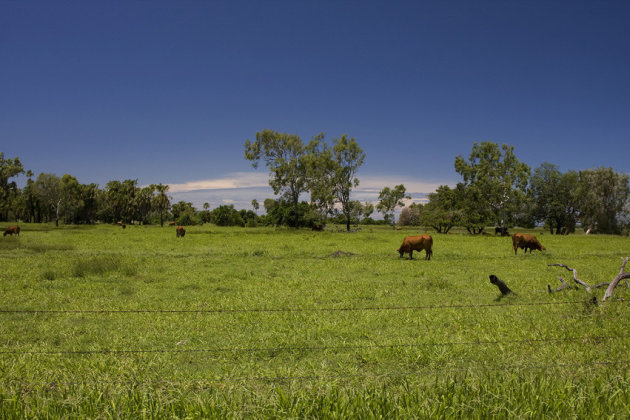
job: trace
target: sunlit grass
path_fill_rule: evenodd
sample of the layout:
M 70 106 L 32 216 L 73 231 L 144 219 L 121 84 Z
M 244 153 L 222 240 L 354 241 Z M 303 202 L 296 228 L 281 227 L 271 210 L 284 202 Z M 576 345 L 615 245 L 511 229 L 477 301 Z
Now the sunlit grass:
M 124 230 L 114 226 L 59 228 L 24 225 L 20 237 L 0 241 L 3 270 L 0 274 L 1 310 L 70 311 L 66 312 L 0 312 L 0 359 L 2 412 L 9 417 L 134 417 L 141 416 L 192 417 L 396 417 L 562 417 L 623 416 L 630 406 L 627 348 L 630 292 L 623 282 L 610 302 L 594 304 L 584 288 L 548 294 L 546 285 L 559 286 L 558 275 L 570 281 L 572 273 L 546 264 L 557 261 L 577 268 L 581 279 L 592 285 L 611 280 L 618 273 L 622 257 L 630 255 L 630 240 L 626 237 L 537 235 L 549 251 L 513 255 L 510 238 L 462 234 L 435 235 L 433 260 L 416 253 L 414 260 L 400 259 L 396 251 L 404 236 L 418 233 L 417 229 L 394 231 L 385 227 L 363 227 L 359 233 L 295 231 L 289 229 L 190 227 L 185 238 L 176 238 L 173 228 L 129 226 Z M 517 295 L 500 298 L 499 290 L 488 281 L 490 273 L 502 278 Z M 595 289 L 592 294 L 600 301 L 605 289 Z

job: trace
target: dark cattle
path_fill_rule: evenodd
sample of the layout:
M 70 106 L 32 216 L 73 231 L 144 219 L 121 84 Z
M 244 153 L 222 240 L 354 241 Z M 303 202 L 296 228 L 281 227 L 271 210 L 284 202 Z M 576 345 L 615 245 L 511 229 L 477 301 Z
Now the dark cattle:
M 430 260 L 432 253 L 432 237 L 429 235 L 418 235 L 416 236 L 411 236 L 405 237 L 402 244 L 398 250 L 401 258 L 403 257 L 404 253 L 409 253 L 409 259 L 412 259 L 412 255 L 414 250 L 419 252 L 425 249 L 426 255 L 425 260 Z
M 501 236 L 509 236 L 508 228 L 506 227 L 495 227 L 495 237 L 497 234 L 501 234 Z
M 19 236 L 20 231 L 20 227 L 16 225 L 12 226 L 9 226 L 5 231 L 3 235 L 4 236 L 6 236 L 8 234 L 12 236 L 14 234 L 18 235 Z
M 124 230 L 126 228 L 126 224 L 122 223 L 121 226 Z
M 313 231 L 323 231 L 323 225 L 313 225 L 312 228 Z
M 185 228 L 182 226 L 177 226 L 176 229 L 176 237 L 184 237 L 186 232 Z
M 542 251 L 546 249 L 538 240 L 534 235 L 530 234 L 515 233 L 512 237 L 514 254 L 516 254 L 518 248 L 524 249 L 525 254 L 529 248 L 531 254 L 532 250 L 538 250 Z

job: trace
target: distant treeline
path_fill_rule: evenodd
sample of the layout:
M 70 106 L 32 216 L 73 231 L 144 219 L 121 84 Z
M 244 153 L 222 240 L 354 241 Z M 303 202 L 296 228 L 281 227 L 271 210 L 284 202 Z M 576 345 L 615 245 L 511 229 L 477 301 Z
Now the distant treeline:
M 295 152 L 301 140 L 293 135 L 267 131 L 257 134 L 257 142 L 264 146 L 261 139 L 274 143 L 276 155 L 292 148 L 294 155 L 305 154 L 307 164 L 300 164 L 298 159 L 286 159 L 281 166 L 269 165 L 272 187 L 281 193 L 279 199 L 264 199 L 265 215 L 258 215 L 260 204 L 253 199 L 251 209 L 236 210 L 233 205 L 224 205 L 211 209 L 207 202 L 198 210 L 189 202 L 172 203 L 168 185 L 160 184 L 139 187 L 136 180 L 110 181 L 102 188 L 95 184 L 81 184 L 74 176 L 40 173 L 36 178 L 31 170 L 25 171 L 19 158 L 6 158 L 0 151 L 0 221 L 50 222 L 74 224 L 113 223 L 162 224 L 172 221 L 180 225 L 212 223 L 222 226 L 283 226 L 308 227 L 331 222 L 349 224 L 394 224 L 395 208 L 403 207 L 397 223 L 401 225 L 423 226 L 445 234 L 454 227 L 462 227 L 474 234 L 480 234 L 487 226 L 522 227 L 544 226 L 553 234 L 569 234 L 579 226 L 588 232 L 628 234 L 630 227 L 630 188 L 627 175 L 605 168 L 561 172 L 556 165 L 544 163 L 534 170 L 517 159 L 511 146 L 489 142 L 475 143 L 469 158 L 455 157 L 455 169 L 463 178 L 454 188 L 444 185 L 428 195 L 428 202 L 404 207 L 406 190 L 403 185 L 382 188 L 377 205 L 349 200 L 350 190 L 359 184 L 353 174 L 362 162 L 364 154 L 353 139 L 336 139 L 332 149 L 327 149 L 320 138 Z M 292 183 L 301 183 L 301 192 L 311 192 L 311 202 L 297 202 L 298 195 L 285 193 L 295 190 Z M 26 186 L 21 189 L 11 179 L 21 174 L 27 175 Z M 376 221 L 370 217 L 376 209 L 384 215 L 383 220 Z M 300 170 L 304 179 L 283 177 L 285 173 L 297 174 Z M 247 154 L 258 143 L 247 142 Z M 257 160 L 259 155 L 246 155 L 246 159 Z M 354 158 L 348 159 L 348 150 L 354 151 Z M 328 167 L 328 176 L 320 170 Z

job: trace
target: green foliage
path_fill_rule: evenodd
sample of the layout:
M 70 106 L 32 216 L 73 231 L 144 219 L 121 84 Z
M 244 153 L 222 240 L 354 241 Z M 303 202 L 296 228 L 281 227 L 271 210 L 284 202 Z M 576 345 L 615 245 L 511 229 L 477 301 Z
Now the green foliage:
M 616 234 L 620 233 L 623 225 L 622 220 L 628 217 L 628 201 L 630 194 L 629 175 L 617 173 L 611 168 L 602 168 L 580 171 L 579 176 L 578 189 L 576 194 L 579 204 L 581 221 L 584 228 L 600 233 L 609 233 Z
M 513 213 L 518 212 L 525 196 L 530 170 L 529 166 L 519 161 L 514 154 L 514 147 L 503 144 L 500 149 L 497 143 L 490 142 L 474 143 L 468 162 L 461 156 L 457 156 L 455 160 L 455 169 L 464 178 L 463 188 L 464 212 L 466 227 L 476 233 L 480 225 L 486 226 L 495 223 L 500 226 L 504 226 L 509 223 Z
M 251 161 L 254 168 L 258 166 L 259 161 L 263 160 L 270 171 L 270 177 L 269 182 L 275 194 L 279 194 L 283 200 L 289 201 L 293 205 L 294 227 L 298 227 L 298 204 L 300 195 L 307 191 L 309 158 L 311 159 L 317 144 L 322 140 L 323 134 L 318 135 L 312 139 L 308 146 L 303 143 L 299 136 L 291 134 L 281 133 L 270 130 L 264 130 L 256 133 L 256 139 L 253 143 L 248 139 L 245 144 L 245 158 Z
M 397 207 L 403 207 L 404 205 L 403 199 L 405 198 L 409 199 L 410 197 L 405 195 L 406 191 L 404 185 L 400 184 L 391 189 L 388 187 L 384 187 L 381 191 L 378 198 L 379 202 L 376 207 L 377 210 L 383 214 L 385 219 L 391 223 L 394 223 L 394 212 Z
M 545 162 L 535 169 L 530 181 L 530 190 L 533 197 L 533 216 L 536 221 L 543 222 L 550 232 L 558 234 L 574 232 L 579 213 L 577 192 L 578 188 L 578 173 L 571 171 L 562 174 L 556 165 Z
M 216 208 L 212 211 L 212 220 L 216 225 L 221 226 L 244 226 L 245 222 L 240 212 L 235 209 L 233 204 L 228 205 L 223 205 Z
M 18 190 L 17 185 L 14 181 L 8 181 L 12 178 L 24 172 L 24 169 L 22 164 L 18 157 L 12 159 L 4 157 L 4 153 L 0 151 L 0 221 L 8 220 L 8 216 L 10 208 L 10 204 L 16 196 Z

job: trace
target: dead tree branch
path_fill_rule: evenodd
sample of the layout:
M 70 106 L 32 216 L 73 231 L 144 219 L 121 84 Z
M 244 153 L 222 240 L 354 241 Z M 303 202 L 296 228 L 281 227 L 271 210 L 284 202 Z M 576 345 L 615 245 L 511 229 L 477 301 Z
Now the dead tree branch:
M 578 287 L 576 286 L 571 286 L 568 284 L 566 282 L 563 278 L 564 277 L 558 277 L 558 278 L 562 283 L 562 285 L 557 288 L 553 290 L 552 290 L 550 285 L 548 283 L 548 292 L 551 293 L 559 292 L 565 289 L 566 288 L 572 288 L 574 289 Z
M 620 280 L 630 278 L 630 272 L 625 272 L 625 267 L 627 263 L 630 259 L 630 257 L 622 259 L 622 265 L 619 274 L 615 278 L 610 284 L 607 289 L 601 302 L 607 301 L 606 300 L 611 297 L 614 289 L 616 287 Z M 627 282 L 626 280 L 626 284 L 628 284 Z
M 565 264 L 555 263 L 551 263 L 553 264 L 548 264 L 548 266 L 557 266 L 566 268 L 568 271 L 572 271 L 573 273 L 573 278 L 576 283 L 581 285 L 585 287 L 587 292 L 590 293 L 591 291 L 591 287 L 587 284 L 578 278 L 577 271 L 576 269 L 569 267 Z

